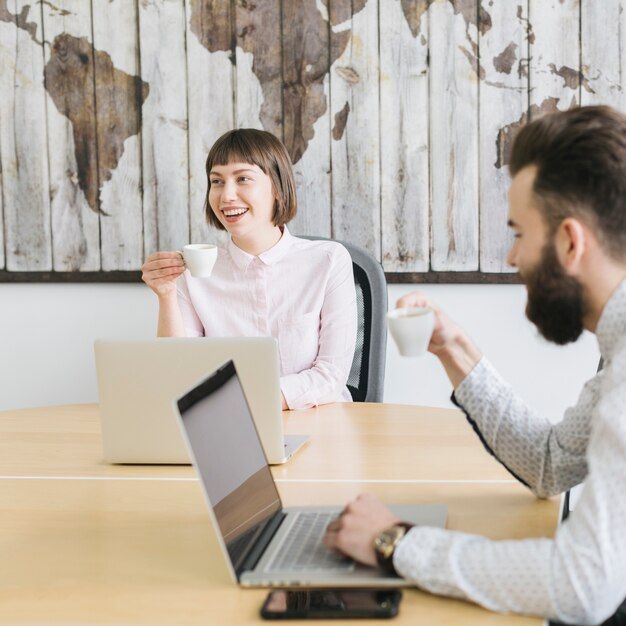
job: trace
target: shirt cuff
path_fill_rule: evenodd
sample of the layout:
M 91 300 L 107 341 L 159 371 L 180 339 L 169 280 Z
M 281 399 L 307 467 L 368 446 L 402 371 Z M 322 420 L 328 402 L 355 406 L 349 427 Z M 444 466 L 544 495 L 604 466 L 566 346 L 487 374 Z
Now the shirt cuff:
M 434 593 L 458 597 L 466 597 L 450 582 L 454 579 L 449 570 L 450 550 L 454 534 L 444 529 L 424 526 L 417 526 L 410 530 L 394 550 L 393 561 L 394 567 L 397 573 L 404 578 L 413 582 L 416 586 Z
M 317 405 L 313 399 L 310 391 L 302 391 L 301 375 L 297 374 L 292 374 L 280 378 L 280 388 L 289 409 L 291 410 L 311 408 Z

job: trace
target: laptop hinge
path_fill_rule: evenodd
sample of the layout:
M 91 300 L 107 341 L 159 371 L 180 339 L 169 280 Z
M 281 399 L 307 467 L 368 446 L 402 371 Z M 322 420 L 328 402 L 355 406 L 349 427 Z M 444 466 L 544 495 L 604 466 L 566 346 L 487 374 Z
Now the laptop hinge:
M 238 580 L 243 572 L 253 570 L 256 566 L 261 557 L 287 515 L 281 511 L 277 511 L 274 515 L 267 520 L 264 527 L 241 563 L 236 569 L 236 573 Z

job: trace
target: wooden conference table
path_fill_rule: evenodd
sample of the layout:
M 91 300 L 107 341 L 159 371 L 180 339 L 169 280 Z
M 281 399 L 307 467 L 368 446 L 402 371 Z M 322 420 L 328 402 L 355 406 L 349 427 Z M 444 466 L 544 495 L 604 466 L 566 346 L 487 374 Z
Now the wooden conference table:
M 258 611 L 267 590 L 241 590 L 225 578 L 199 484 L 190 466 L 112 466 L 102 463 L 98 405 L 74 405 L 0 412 L 0 624 L 211 624 L 220 625 L 261 623 Z M 340 504 L 366 490 L 387 501 L 448 504 L 448 528 L 483 534 L 495 539 L 551 536 L 557 527 L 560 499 L 538 501 L 486 453 L 459 410 L 383 404 L 336 404 L 286 414 L 286 432 L 310 434 L 312 440 L 288 464 L 272 468 L 284 504 Z M 542 619 L 493 614 L 475 605 L 406 589 L 396 624 L 542 624 Z

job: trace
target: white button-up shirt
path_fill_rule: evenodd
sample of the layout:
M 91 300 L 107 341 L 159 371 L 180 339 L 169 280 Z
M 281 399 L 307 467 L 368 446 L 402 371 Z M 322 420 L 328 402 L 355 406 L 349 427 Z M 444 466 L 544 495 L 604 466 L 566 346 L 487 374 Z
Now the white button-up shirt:
M 463 533 L 424 527 L 411 529 L 394 554 L 394 565 L 399 573 L 429 591 L 471 600 L 495 611 L 533 614 L 576 624 L 595 624 L 609 617 L 626 596 L 626 280 L 618 287 L 603 310 L 596 332 L 605 368 L 585 385 L 575 406 L 567 410 L 561 422 L 556 424 L 535 415 L 515 395 L 484 358 L 457 388 L 455 398 L 488 449 L 519 479 L 541 498 L 555 495 L 585 481 L 580 498 L 575 509 L 559 528 L 554 539 L 539 539 L 495 541 Z M 556 372 L 553 382 L 537 381 L 547 385 L 560 383 Z
M 187 270 L 178 280 L 178 298 L 188 336 L 271 336 L 277 338 L 280 357 L 281 389 L 290 409 L 306 408 L 333 401 L 352 401 L 346 385 L 355 351 L 357 323 L 356 299 L 351 256 L 338 242 L 302 239 L 292 236 L 285 226 L 282 237 L 276 245 L 258 256 L 251 255 L 240 249 L 230 240 L 225 248 L 220 248 L 211 277 L 194 279 Z

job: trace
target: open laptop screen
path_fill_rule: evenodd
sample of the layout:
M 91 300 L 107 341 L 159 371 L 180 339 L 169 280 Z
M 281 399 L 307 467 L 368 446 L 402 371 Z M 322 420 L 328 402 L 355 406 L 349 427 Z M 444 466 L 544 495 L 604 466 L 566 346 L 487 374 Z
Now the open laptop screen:
M 225 542 L 230 550 L 232 542 L 283 508 L 268 466 L 248 405 L 233 362 L 229 361 L 178 401 L 178 406 L 193 456 Z

